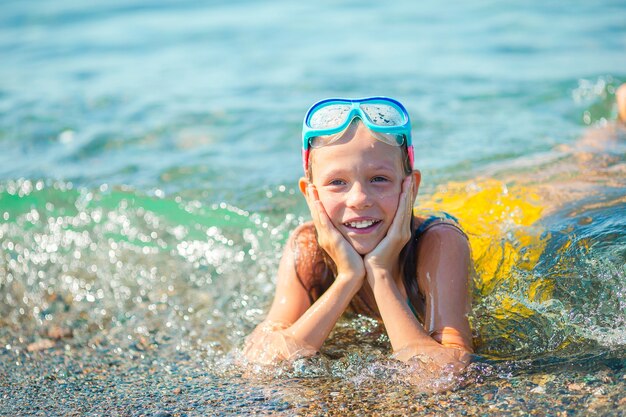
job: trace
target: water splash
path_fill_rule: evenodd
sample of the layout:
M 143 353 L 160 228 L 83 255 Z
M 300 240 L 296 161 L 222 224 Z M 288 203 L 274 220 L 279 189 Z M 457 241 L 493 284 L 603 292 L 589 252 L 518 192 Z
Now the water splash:
M 95 337 L 98 332 L 106 332 L 122 347 L 136 346 L 140 339 L 150 340 L 164 326 L 171 339 L 228 349 L 240 340 L 249 327 L 234 324 L 243 319 L 247 324 L 255 322 L 261 313 L 259 306 L 265 305 L 278 256 L 257 258 L 260 250 L 283 243 L 285 232 L 297 219 L 288 215 L 273 228 L 263 216 L 252 214 L 225 204 L 204 208 L 197 202 L 146 196 L 123 189 L 76 190 L 70 184 L 21 181 L 4 183 L 0 189 L 3 221 L 0 225 L 0 289 L 2 322 L 21 343 L 11 343 L 16 347 L 34 341 L 52 327 L 72 328 L 76 336 Z

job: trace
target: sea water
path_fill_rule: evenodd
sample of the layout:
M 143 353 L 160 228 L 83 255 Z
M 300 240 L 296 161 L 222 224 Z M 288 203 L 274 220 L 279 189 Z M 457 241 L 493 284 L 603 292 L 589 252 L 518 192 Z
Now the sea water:
M 626 78 L 626 7 L 622 1 L 572 2 L 533 1 L 515 5 L 495 1 L 418 4 L 414 2 L 162 1 L 37 2 L 8 0 L 0 8 L 0 415 L 390 415 L 413 414 L 460 415 L 586 415 L 620 415 L 624 413 L 626 321 L 626 142 L 624 131 L 615 127 L 614 91 Z M 418 210 L 446 210 L 456 215 L 469 234 L 476 266 L 471 320 L 477 346 L 475 361 L 449 392 L 428 393 L 429 384 L 408 384 L 406 370 L 390 358 L 390 345 L 380 324 L 363 316 L 342 318 L 319 356 L 267 369 L 242 365 L 238 360 L 243 339 L 263 318 L 271 302 L 280 253 L 291 230 L 309 217 L 295 183 L 301 174 L 299 133 L 302 115 L 313 101 L 330 96 L 358 97 L 378 94 L 399 98 L 412 115 L 417 167 L 424 173 Z

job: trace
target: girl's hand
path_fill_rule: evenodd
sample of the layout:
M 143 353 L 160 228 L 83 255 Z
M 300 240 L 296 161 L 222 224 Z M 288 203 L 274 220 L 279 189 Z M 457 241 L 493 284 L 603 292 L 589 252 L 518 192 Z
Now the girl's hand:
M 445 391 L 452 388 L 462 382 L 459 377 L 471 362 L 471 356 L 467 351 L 454 348 L 445 347 L 432 340 L 432 343 L 417 346 L 415 345 L 404 348 L 394 354 L 394 358 L 403 361 L 409 365 L 409 369 L 408 382 L 423 388 L 424 391 L 437 392 Z
M 341 234 L 331 222 L 320 200 L 316 189 L 313 184 L 308 184 L 306 191 L 306 199 L 317 233 L 318 242 L 321 248 L 324 249 L 334 262 L 337 268 L 337 278 L 346 277 L 353 279 L 363 280 L 365 276 L 365 270 L 363 259 L 348 241 Z
M 414 198 L 412 194 L 413 187 L 412 186 L 413 176 L 409 175 L 404 179 L 396 213 L 393 221 L 386 235 L 377 246 L 377 247 L 364 257 L 364 262 L 367 273 L 367 278 L 373 288 L 375 272 L 384 271 L 392 272 L 399 262 L 399 255 L 402 249 L 410 239 L 411 235 L 410 224 L 412 213 Z
M 412 346 L 402 349 L 393 355 L 395 358 L 406 362 L 414 362 L 418 360 L 422 363 L 423 369 L 434 373 L 448 371 L 458 374 L 469 364 L 471 356 L 469 352 L 461 349 L 443 346 L 433 340 L 431 343 L 424 344 L 417 346 Z

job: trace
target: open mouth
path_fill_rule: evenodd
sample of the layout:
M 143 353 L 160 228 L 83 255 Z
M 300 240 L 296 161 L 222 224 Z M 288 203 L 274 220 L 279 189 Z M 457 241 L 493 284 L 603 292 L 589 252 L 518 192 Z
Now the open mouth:
M 372 229 L 382 221 L 380 220 L 367 219 L 369 220 L 365 220 L 345 222 L 343 225 L 350 229 L 357 232 L 366 232 Z

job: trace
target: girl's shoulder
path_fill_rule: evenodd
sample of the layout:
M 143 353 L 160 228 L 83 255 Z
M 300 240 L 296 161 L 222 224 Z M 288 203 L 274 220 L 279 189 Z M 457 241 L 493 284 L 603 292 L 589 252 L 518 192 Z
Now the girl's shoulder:
M 295 272 L 298 279 L 310 295 L 315 299 L 320 296 L 330 284 L 333 274 L 333 264 L 325 257 L 324 252 L 320 247 L 317 240 L 317 234 L 313 222 L 307 222 L 297 227 L 292 233 L 290 240 Z
M 316 230 L 312 221 L 310 221 L 300 225 L 295 228 L 291 234 L 290 238 L 292 243 L 292 248 L 301 251 L 305 251 L 309 250 L 316 251 L 318 247 Z
M 297 269 L 306 265 L 319 261 L 321 255 L 321 251 L 317 239 L 317 234 L 313 222 L 311 221 L 300 225 L 291 233 L 290 241 L 291 249 L 294 255 L 294 261 Z

